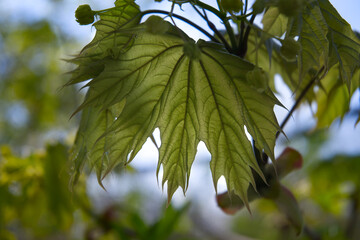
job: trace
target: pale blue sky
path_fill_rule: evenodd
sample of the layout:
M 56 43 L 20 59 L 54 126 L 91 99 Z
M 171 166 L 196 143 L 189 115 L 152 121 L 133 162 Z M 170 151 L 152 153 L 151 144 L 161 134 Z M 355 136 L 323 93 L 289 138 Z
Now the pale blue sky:
M 55 4 L 50 4 L 48 0 L 0 0 L 0 25 L 7 19 L 11 19 L 12 22 L 31 21 L 36 21 L 46 18 L 51 19 L 54 28 L 62 31 L 62 32 L 80 40 L 84 44 L 90 41 L 95 31 L 91 26 L 80 26 L 75 20 L 74 13 L 78 5 L 88 3 L 96 10 L 114 6 L 112 0 L 94 0 L 90 1 L 80 0 L 65 0 Z M 193 167 L 188 194 L 195 196 L 203 201 L 208 201 L 209 197 L 214 197 L 214 192 L 209 168 L 198 167 L 205 162 L 199 163 L 201 159 L 209 159 L 209 154 L 205 151 L 201 151 Z M 326 154 L 329 154 L 329 148 L 334 152 L 351 152 L 357 149 L 353 140 L 360 136 L 360 126 L 354 129 L 353 124 L 343 124 L 340 129 L 336 123 L 331 129 L 331 133 L 335 136 L 329 143 Z M 331 2 L 343 17 L 352 25 L 353 29 L 360 31 L 360 15 L 359 17 L 360 4 L 360 0 L 331 0 Z M 138 168 L 146 168 L 151 167 L 155 169 L 158 155 L 156 149 L 149 141 L 133 162 Z M 300 113 L 295 114 L 293 120 L 289 121 L 287 129 L 290 129 L 300 125 L 310 126 L 315 123 L 312 119 L 311 113 L 308 108 Z M 137 179 L 138 187 L 147 188 L 143 191 L 150 191 L 159 192 L 157 186 L 154 171 L 147 175 L 143 175 L 141 179 Z M 120 179 L 115 179 L 111 180 L 111 175 L 110 180 L 105 183 L 108 189 L 108 193 L 116 196 L 121 195 L 121 191 L 128 191 L 119 187 Z M 203 36 L 180 21 L 177 23 L 179 27 L 186 27 L 194 38 L 204 37 Z M 136 1 L 145 8 L 159 7 L 159 4 L 155 4 L 150 0 Z M 282 100 L 285 102 L 286 107 L 290 108 L 292 103 L 291 97 L 291 93 L 286 90 Z M 170 10 L 170 3 L 164 0 L 161 6 L 162 9 Z M 129 180 L 122 177 L 121 181 L 126 181 L 122 186 L 126 186 L 126 182 L 136 183 L 134 179 Z M 174 196 L 178 196 L 179 202 L 183 201 L 182 193 L 178 191 Z M 73 53 L 74 49 L 69 49 L 69 52 L 65 52 L 63 56 L 67 56 Z M 278 114 L 279 120 L 287 112 L 283 112 Z M 360 98 L 358 93 L 354 98 L 355 103 Z M 193 21 L 198 21 L 192 14 L 190 17 Z M 200 144 L 200 149 L 205 149 L 204 144 Z M 199 189 L 203 190 L 201 196 L 199 196 Z M 219 23 L 219 19 L 213 18 L 215 22 Z M 94 179 L 94 183 L 88 183 L 97 187 Z M 147 184 L 143 183 L 152 183 L 151 187 Z M 219 190 L 224 189 L 224 184 Z M 217 2 L 214 0 L 205 2 Z M 210 204 L 215 205 L 214 200 Z M 207 27 L 205 22 L 202 26 Z M 183 9 L 187 9 L 186 4 Z M 165 192 L 162 197 L 165 198 Z
M 85 42 L 91 38 L 91 34 L 88 33 L 92 30 L 90 26 L 79 26 L 74 17 L 74 13 L 78 5 L 83 4 L 90 4 L 94 10 L 112 7 L 114 0 L 65 0 L 61 1 L 39 0 L 0 0 L 0 23 L 9 18 L 13 21 L 38 21 L 45 17 L 51 20 L 54 24 L 54 26 L 63 30 L 67 33 L 81 39 Z M 360 4 L 360 0 L 329 0 L 343 17 L 352 25 L 353 29 L 360 31 L 360 15 L 359 17 Z M 151 0 L 138 0 L 137 3 L 140 4 L 143 9 L 153 8 L 155 7 L 169 10 L 171 3 L 165 0 L 161 4 L 155 3 Z M 194 38 L 203 37 L 202 35 L 194 32 Z M 214 4 L 216 0 L 210 0 L 205 2 Z M 179 22 L 179 26 L 185 26 L 185 24 Z M 191 9 L 185 5 L 184 5 L 184 9 Z M 189 15 L 194 21 L 194 15 Z M 250 6 L 253 1 L 249 0 Z M 205 22 L 202 26 L 206 27 Z

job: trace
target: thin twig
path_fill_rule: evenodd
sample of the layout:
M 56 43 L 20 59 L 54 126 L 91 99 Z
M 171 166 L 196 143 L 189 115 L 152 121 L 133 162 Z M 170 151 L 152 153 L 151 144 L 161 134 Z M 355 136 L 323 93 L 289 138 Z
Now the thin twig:
M 245 0 L 244 7 L 245 5 L 244 10 L 244 15 L 246 15 L 248 7 L 248 0 Z
M 217 29 L 215 25 L 208 19 L 205 9 L 203 9 L 204 14 L 203 14 L 197 9 L 195 5 L 192 4 L 192 6 L 197 13 L 205 20 L 209 27 L 215 34 L 220 40 L 224 45 L 226 49 L 230 52 L 231 51 L 231 47 L 230 46 L 226 40 L 223 36 Z
M 324 65 L 318 72 L 309 82 L 305 87 L 303 91 L 300 94 L 294 105 L 293 105 L 291 109 L 283 121 L 280 126 L 281 131 L 283 131 L 284 128 L 293 113 L 301 102 L 302 100 L 313 85 L 319 78 L 320 74 L 324 71 Z M 280 132 L 279 130 L 276 134 L 276 138 L 279 136 Z

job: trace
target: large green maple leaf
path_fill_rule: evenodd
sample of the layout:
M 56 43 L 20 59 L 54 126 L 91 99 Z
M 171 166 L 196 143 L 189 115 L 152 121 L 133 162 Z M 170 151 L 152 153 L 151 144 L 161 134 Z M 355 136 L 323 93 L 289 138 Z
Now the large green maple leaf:
M 80 69 L 85 69 L 90 66 L 101 69 L 86 86 L 89 90 L 83 104 L 77 110 L 83 110 L 81 123 L 73 150 L 73 159 L 75 163 L 74 181 L 86 161 L 96 170 L 100 182 L 115 165 L 125 165 L 133 159 L 156 127 L 160 129 L 161 141 L 158 170 L 163 166 L 163 184 L 167 181 L 168 199 L 180 187 L 186 192 L 189 179 L 191 166 L 194 160 L 199 141 L 204 141 L 212 157 L 210 164 L 215 187 L 218 180 L 221 176 L 225 177 L 229 191 L 233 191 L 247 203 L 247 190 L 250 183 L 254 184 L 252 169 L 263 176 L 254 156 L 252 146 L 246 135 L 245 125 L 255 142 L 257 148 L 262 150 L 273 159 L 276 133 L 279 129 L 273 110 L 274 105 L 277 101 L 270 91 L 258 87 L 253 78 L 257 74 L 248 74 L 259 70 L 254 65 L 236 56 L 230 54 L 220 45 L 203 41 L 195 42 L 179 29 L 157 17 L 152 17 L 149 21 L 132 28 L 117 27 L 115 31 L 106 35 L 106 42 L 101 39 L 91 43 L 90 47 L 97 47 L 91 51 L 100 52 L 101 58 L 94 61 L 85 54 L 80 54 L 76 61 Z M 71 83 L 86 80 L 75 72 Z M 102 19 L 95 25 L 98 31 L 102 31 Z M 126 45 L 126 49 L 114 55 L 113 52 Z M 124 40 L 115 42 L 110 39 L 119 39 L 119 34 Z

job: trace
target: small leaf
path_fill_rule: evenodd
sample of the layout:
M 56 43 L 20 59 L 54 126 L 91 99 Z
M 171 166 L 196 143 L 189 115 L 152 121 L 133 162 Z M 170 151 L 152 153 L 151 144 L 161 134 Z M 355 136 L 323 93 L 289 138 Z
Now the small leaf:
M 139 24 L 141 18 L 137 15 L 140 13 L 139 7 L 132 1 L 115 1 L 116 6 L 106 11 L 102 11 L 98 14 L 100 17 L 100 21 L 96 22 L 94 25 L 97 31 L 93 40 L 83 48 L 79 55 L 73 59 L 67 61 L 69 61 L 79 65 L 72 73 L 72 77 L 67 85 L 78 83 L 94 77 L 104 70 L 104 65 L 101 60 L 109 57 L 114 58 L 118 57 L 120 53 L 126 52 L 132 43 L 133 35 L 126 30 Z
M 249 186 L 247 193 L 249 202 L 257 199 L 262 197 L 268 199 L 272 200 L 280 204 L 284 197 L 282 192 L 284 191 L 279 180 L 284 177 L 289 173 L 297 169 L 301 168 L 303 160 L 301 154 L 293 148 L 287 147 L 283 152 L 276 160 L 276 173 L 274 170 L 274 166 L 268 164 L 265 169 L 264 174 L 268 180 L 268 184 L 264 184 L 261 179 L 256 179 L 257 192 L 252 186 Z M 233 215 L 234 214 L 245 206 L 244 202 L 241 201 L 239 197 L 234 194 L 234 192 L 223 192 L 225 193 L 215 195 L 218 205 L 225 213 Z M 289 206 L 294 205 L 291 202 Z M 286 208 L 286 206 L 282 206 L 280 207 Z
M 261 32 L 257 31 L 257 33 L 255 29 L 250 32 L 248 43 L 248 52 L 246 56 L 247 60 L 256 63 L 257 66 L 266 71 L 269 76 L 269 80 L 268 84 L 272 91 L 276 92 L 275 88 L 274 79 L 275 75 L 279 74 L 282 78 L 292 89 L 296 89 L 298 83 L 297 64 L 294 62 L 289 62 L 284 59 L 280 54 L 280 47 L 273 39 L 268 39 L 265 41 L 265 45 L 261 43 L 260 39 L 267 38 L 267 35 Z
M 276 160 L 275 169 L 276 167 L 276 173 L 278 177 L 280 179 L 284 177 L 291 172 L 298 169 L 302 167 L 303 159 L 300 153 L 296 150 L 292 148 L 288 147 L 287 147 Z M 272 168 L 272 165 L 267 167 Z M 272 169 L 268 169 L 269 172 Z
M 329 127 L 334 120 L 339 117 L 342 119 L 347 111 L 349 110 L 350 96 L 346 85 L 340 81 L 338 72 L 339 67 L 337 66 L 331 69 L 326 76 L 321 82 L 322 88 L 319 89 L 316 95 L 316 99 L 318 104 L 316 115 L 318 120 L 317 124 L 317 128 Z
M 253 5 L 252 8 L 254 14 L 259 14 L 263 12 L 266 6 L 266 1 L 264 0 L 256 0 Z
M 276 4 L 278 8 L 280 13 L 283 14 L 288 17 L 292 17 L 297 15 L 298 13 L 302 11 L 303 0 L 277 0 Z
M 276 199 L 274 199 L 275 203 L 280 211 L 285 215 L 286 215 L 288 220 L 296 230 L 296 234 L 299 235 L 302 231 L 304 223 L 303 221 L 303 217 L 299 206 L 293 194 L 292 194 L 290 190 L 283 186 L 281 186 L 281 189 Z
M 282 45 L 280 49 L 280 53 L 287 61 L 291 62 L 295 61 L 297 56 L 299 52 L 301 47 L 299 43 L 300 42 L 298 42 L 292 38 L 285 38 L 285 39 L 281 41 Z
M 280 13 L 279 9 L 275 7 L 270 7 L 265 13 L 262 20 L 263 28 L 264 31 L 271 35 L 281 37 L 285 32 L 287 28 L 287 26 L 288 18 Z
M 147 33 L 148 32 L 154 34 L 162 34 L 166 32 L 169 28 L 169 23 L 163 20 L 161 17 L 157 16 L 151 16 L 146 20 L 145 24 Z
M 254 68 L 253 70 L 248 72 L 246 76 L 246 78 L 250 85 L 254 86 L 255 89 L 259 92 L 263 92 L 268 89 L 268 82 L 269 82 L 267 74 L 265 71 L 259 68 Z
M 236 13 L 241 11 L 243 7 L 243 3 L 242 0 L 221 0 L 221 5 L 224 10 L 224 11 L 232 13 L 230 12 L 232 12 Z
M 244 203 L 239 196 L 238 196 L 233 192 L 229 193 L 227 190 L 225 193 L 219 194 L 216 195 L 216 200 L 218 205 L 224 213 L 231 215 L 233 215 L 239 211 L 239 210 L 243 209 L 245 205 Z M 258 199 L 260 196 L 251 186 L 248 190 L 248 201 L 251 202 L 256 199 Z

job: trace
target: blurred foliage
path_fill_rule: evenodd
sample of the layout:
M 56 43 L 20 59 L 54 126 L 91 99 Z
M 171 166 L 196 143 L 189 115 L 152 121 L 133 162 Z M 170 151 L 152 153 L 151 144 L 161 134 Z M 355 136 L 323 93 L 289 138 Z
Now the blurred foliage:
M 20 158 L 14 155 L 8 146 L 3 146 L 1 152 L 0 173 L 1 171 L 0 182 L 0 239 L 9 239 L 10 233 L 12 229 L 21 230 L 16 237 L 20 239 L 22 235 L 28 235 L 38 238 L 46 238 L 50 236 L 61 236 L 65 237 L 73 222 L 73 216 L 74 206 L 72 202 L 71 194 L 67 189 L 69 178 L 66 167 L 68 149 L 63 145 L 57 144 L 48 146 L 45 152 L 40 152 L 32 154 L 25 158 Z
M 0 142 L 5 143 L 10 143 L 14 145 L 29 143 L 36 145 L 39 141 L 37 134 L 47 131 L 52 128 L 57 127 L 65 129 L 76 123 L 76 121 L 69 121 L 69 117 L 72 109 L 76 106 L 79 101 L 79 96 L 75 94 L 76 88 L 61 89 L 67 78 L 66 73 L 65 63 L 60 59 L 64 57 L 62 48 L 76 45 L 76 41 L 60 37 L 58 33 L 51 27 L 49 22 L 43 20 L 41 21 L 32 23 L 14 24 L 10 22 L 1 24 L 0 29 L 0 91 L 1 97 L 0 106 L 0 110 L 3 114 L 0 115 Z
M 176 209 L 171 206 L 165 207 L 157 220 L 151 223 L 145 220 L 140 210 L 142 202 L 146 200 L 142 194 L 129 194 L 125 201 L 112 204 L 99 211 L 93 205 L 87 195 L 84 178 L 82 177 L 75 191 L 70 192 L 68 186 L 70 175 L 68 171 L 68 149 L 65 145 L 59 143 L 52 145 L 48 145 L 45 151 L 34 153 L 24 158 L 16 157 L 9 147 L 4 145 L 1 149 L 0 168 L 0 239 L 8 240 L 15 239 L 153 239 L 164 240 L 175 235 L 181 236 L 181 239 L 195 239 L 188 233 L 190 226 L 185 223 L 190 221 L 182 216 L 190 205 Z
M 61 59 L 66 58 L 63 49 L 70 49 L 77 44 L 76 40 L 66 37 L 45 18 L 39 21 L 15 23 L 8 19 L 1 19 L 0 24 L 0 182 L 0 240 L 25 239 L 201 239 L 241 239 L 245 236 L 254 239 L 268 240 L 289 239 L 358 239 L 360 235 L 360 156 L 348 156 L 340 155 L 324 159 L 319 152 L 328 139 L 326 130 L 304 135 L 299 134 L 292 143 L 306 143 L 303 149 L 304 167 L 301 173 L 295 173 L 285 178 L 284 184 L 293 191 L 298 200 L 307 225 L 300 237 L 295 237 L 295 232 L 284 215 L 280 213 L 274 202 L 262 199 L 252 203 L 252 217 L 244 210 L 233 217 L 228 227 L 228 232 L 215 234 L 213 229 L 205 229 L 206 222 L 197 220 L 199 216 L 216 225 L 224 225 L 228 224 L 217 219 L 203 217 L 197 207 L 193 208 L 187 204 L 179 208 L 163 205 L 161 213 L 154 209 L 150 214 L 158 216 L 152 220 L 147 219 L 142 208 L 149 197 L 134 190 L 121 199 L 117 199 L 114 203 L 99 207 L 95 204 L 88 191 L 86 179 L 82 175 L 76 189 L 69 190 L 68 144 L 55 142 L 44 146 L 44 138 L 49 132 L 60 129 L 66 138 L 72 135 L 71 128 L 77 124 L 77 119 L 68 120 L 75 106 L 80 104 L 79 94 L 74 94 L 78 89 L 69 87 L 62 89 L 62 85 L 67 81 L 67 67 Z M 327 102 L 328 109 L 318 109 L 319 127 L 328 127 L 334 118 L 343 116 L 348 109 L 349 93 L 341 87 L 337 88 L 334 79 L 338 77 L 334 70 L 324 80 L 323 88 L 316 93 L 317 102 Z M 62 0 L 52 0 L 58 4 Z M 358 71 L 354 77 L 360 78 Z M 228 237 L 230 231 L 235 234 Z M 207 205 L 201 202 L 197 205 Z
M 305 225 L 302 235 L 297 237 L 291 223 L 286 220 L 286 216 L 279 212 L 275 203 L 266 199 L 262 199 L 253 203 L 256 210 L 250 218 L 244 213 L 238 215 L 233 222 L 233 229 L 240 234 L 248 236 L 256 239 L 268 240 L 289 239 L 320 239 L 343 240 L 348 239 L 355 240 L 359 238 L 360 234 L 360 178 L 358 173 L 360 172 L 360 155 L 355 156 L 347 155 L 337 155 L 326 158 L 322 156 L 321 151 L 326 145 L 328 138 L 328 131 L 320 130 L 309 133 L 305 133 L 301 132 L 292 137 L 291 142 L 306 153 L 303 155 L 305 162 L 303 169 L 285 178 L 284 184 L 293 191 L 299 203 L 304 219 Z M 301 142 L 306 142 L 301 148 Z M 262 228 L 262 232 L 257 230 Z

